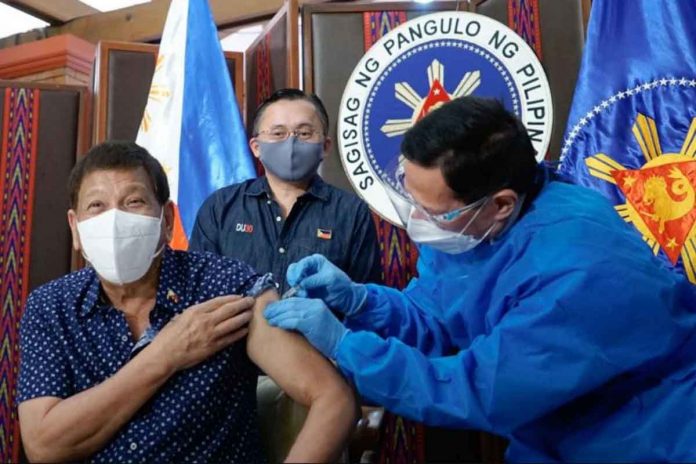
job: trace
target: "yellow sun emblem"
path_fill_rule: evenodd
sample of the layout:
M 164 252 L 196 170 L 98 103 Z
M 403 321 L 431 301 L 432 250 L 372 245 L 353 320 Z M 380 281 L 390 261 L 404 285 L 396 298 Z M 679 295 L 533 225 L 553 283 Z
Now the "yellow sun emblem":
M 640 147 L 646 162 L 639 170 L 628 169 L 603 152 L 590 157 L 584 161 L 593 176 L 616 185 L 623 192 L 627 202 L 614 207 L 625 221 L 634 225 L 655 254 L 662 249 L 674 265 L 681 258 L 687 277 L 692 283 L 696 283 L 696 119 L 694 117 L 679 153 L 663 153 L 654 120 L 639 113 L 632 129 L 633 134 Z
M 407 81 L 395 84 L 395 97 L 413 110 L 412 117 L 403 119 L 388 119 L 380 130 L 388 137 L 402 135 L 420 119 L 433 110 L 452 99 L 469 95 L 477 89 L 481 83 L 481 73 L 477 70 L 465 73 L 452 94 L 447 93 L 444 87 L 444 65 L 435 59 L 431 63 L 427 69 L 429 85 L 429 93 L 424 97 L 420 96 Z
M 157 58 L 153 80 L 148 96 L 148 100 L 145 109 L 141 123 L 141 129 L 146 133 L 148 132 L 151 126 L 152 118 L 148 109 L 150 105 L 165 100 L 171 96 L 171 92 L 169 88 L 165 86 L 157 84 L 155 81 L 164 64 L 165 56 L 160 54 Z

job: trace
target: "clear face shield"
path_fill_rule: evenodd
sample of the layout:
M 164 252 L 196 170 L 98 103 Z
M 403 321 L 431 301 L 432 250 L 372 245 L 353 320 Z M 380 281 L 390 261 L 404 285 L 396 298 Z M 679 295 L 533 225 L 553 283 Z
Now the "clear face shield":
M 460 233 L 464 233 L 476 217 L 479 211 L 459 230 L 453 230 L 452 227 L 460 217 L 470 211 L 479 210 L 487 203 L 490 197 L 486 196 L 474 202 L 444 213 L 433 213 L 418 203 L 405 188 L 404 156 L 400 156 L 385 171 L 383 178 L 387 194 L 399 217 L 405 226 L 411 217 L 427 220 L 442 229 Z
M 404 178 L 405 174 L 403 166 L 404 159 L 401 155 L 383 174 L 383 184 L 390 200 L 401 221 L 406 227 L 407 232 L 414 242 L 428 245 L 450 254 L 462 253 L 473 248 L 486 238 L 492 229 L 493 224 L 480 238 L 465 234 L 476 219 L 490 197 L 486 196 L 472 203 L 444 213 L 433 213 L 418 203 L 405 188 Z M 474 212 L 468 220 L 461 225 L 459 218 L 470 212 Z
M 410 196 L 403 186 L 403 177 L 398 181 L 399 176 L 403 176 L 403 156 L 400 155 L 392 160 L 394 161 L 388 165 L 381 174 L 381 180 L 388 197 L 398 216 L 402 225 L 405 227 L 408 221 L 414 203 L 410 200 Z

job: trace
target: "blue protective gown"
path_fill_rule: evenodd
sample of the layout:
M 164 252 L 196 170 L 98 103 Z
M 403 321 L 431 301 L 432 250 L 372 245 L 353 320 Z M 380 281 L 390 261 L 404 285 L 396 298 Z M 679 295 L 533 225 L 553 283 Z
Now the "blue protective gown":
M 352 329 L 338 346 L 336 362 L 362 395 L 396 413 L 432 425 L 486 430 L 509 438 L 508 461 L 696 461 L 696 290 L 682 276 L 661 265 L 636 233 L 625 224 L 602 197 L 587 189 L 558 182 L 547 183 L 528 209 L 496 243 L 483 243 L 468 253 L 449 255 L 424 246 L 420 248 L 419 275 L 404 291 L 369 284 L 366 308 L 346 323 Z

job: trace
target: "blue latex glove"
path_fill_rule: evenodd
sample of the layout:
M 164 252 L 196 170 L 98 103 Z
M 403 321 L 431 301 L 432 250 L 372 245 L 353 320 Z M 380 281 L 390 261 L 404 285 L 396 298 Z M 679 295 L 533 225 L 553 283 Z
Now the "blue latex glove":
M 302 298 L 289 298 L 270 303 L 264 311 L 264 315 L 270 325 L 287 330 L 294 330 L 302 333 L 310 343 L 328 358 L 335 359 L 336 351 L 340 342 L 348 331 L 321 300 Z
M 357 314 L 362 308 L 367 298 L 367 290 L 364 285 L 355 283 L 340 269 L 319 253 L 304 258 L 288 267 L 286 276 L 288 283 L 292 286 L 300 286 L 298 296 L 321 299 L 332 309 L 348 316 Z

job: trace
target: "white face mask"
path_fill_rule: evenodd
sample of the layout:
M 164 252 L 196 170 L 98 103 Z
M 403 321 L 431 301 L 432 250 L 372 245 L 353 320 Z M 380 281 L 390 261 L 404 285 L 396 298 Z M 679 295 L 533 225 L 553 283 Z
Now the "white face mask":
M 480 208 L 463 229 L 461 232 L 448 231 L 440 228 L 428 220 L 414 217 L 414 213 L 417 213 L 417 208 L 413 207 L 410 212 L 407 224 L 407 232 L 409 236 L 414 242 L 430 246 L 445 253 L 452 254 L 456 254 L 463 253 L 472 249 L 478 245 L 488 236 L 492 229 L 493 225 L 479 238 L 464 233 L 479 214 Z
M 160 240 L 162 215 L 158 218 L 126 212 L 113 208 L 92 218 L 76 223 L 83 251 L 83 255 L 102 278 L 112 283 L 119 285 L 133 282 L 141 278 L 148 270 L 154 258 L 163 250 L 164 246 L 156 250 Z

